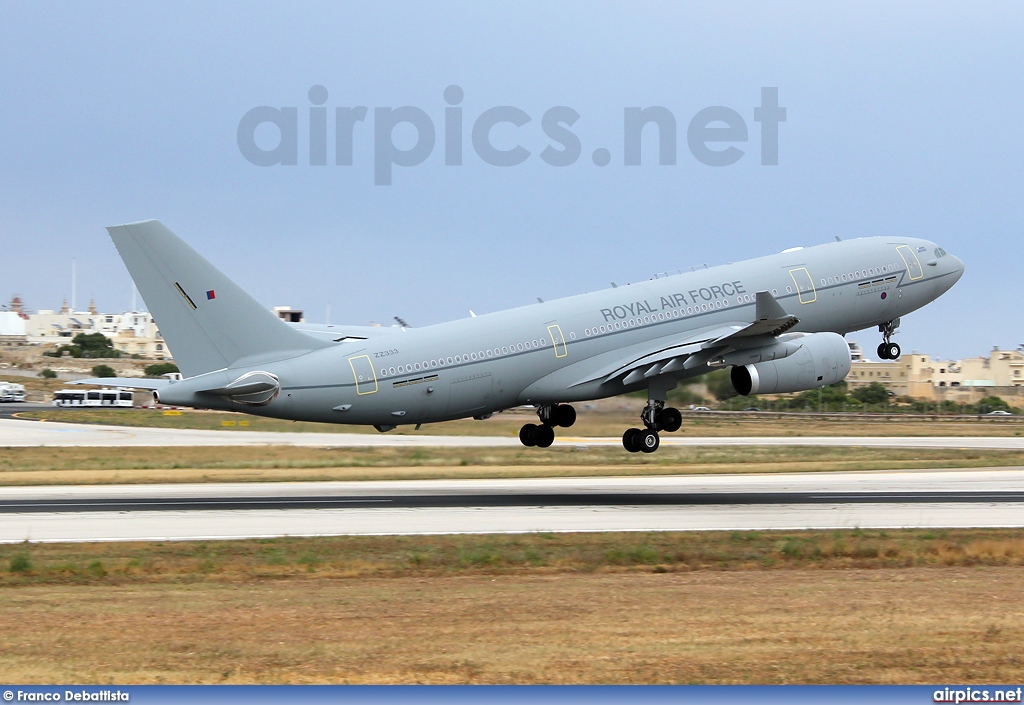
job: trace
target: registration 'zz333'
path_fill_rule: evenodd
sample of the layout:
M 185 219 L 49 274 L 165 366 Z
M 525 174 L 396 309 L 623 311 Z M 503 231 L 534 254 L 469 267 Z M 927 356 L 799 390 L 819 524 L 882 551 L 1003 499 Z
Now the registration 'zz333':
M 381 358 L 385 357 L 399 354 L 399 351 L 396 349 L 390 349 L 388 350 L 381 351 L 373 353 L 375 358 Z

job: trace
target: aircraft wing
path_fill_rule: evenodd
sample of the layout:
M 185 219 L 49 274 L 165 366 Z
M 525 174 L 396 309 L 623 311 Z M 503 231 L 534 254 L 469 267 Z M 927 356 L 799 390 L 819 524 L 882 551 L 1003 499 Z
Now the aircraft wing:
M 799 319 L 785 311 L 775 298 L 768 291 L 756 292 L 755 321 L 737 328 L 732 332 L 704 344 L 704 349 L 743 343 L 743 338 L 757 338 L 766 336 L 777 337 L 788 331 L 799 323 Z
M 768 291 L 756 293 L 755 321 L 751 322 L 739 321 L 714 328 L 698 331 L 679 341 L 653 341 L 648 349 L 631 348 L 629 354 L 612 363 L 608 364 L 570 385 L 575 386 L 601 380 L 606 383 L 619 380 L 627 386 L 658 375 L 690 371 L 702 365 L 748 364 L 787 356 L 799 349 L 799 344 L 778 339 L 799 323 L 798 319 L 785 311 Z

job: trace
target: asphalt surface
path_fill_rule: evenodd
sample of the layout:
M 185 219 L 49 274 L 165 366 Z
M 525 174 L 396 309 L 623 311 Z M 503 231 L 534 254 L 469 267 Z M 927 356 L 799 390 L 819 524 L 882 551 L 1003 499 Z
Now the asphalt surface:
M 1024 527 L 1024 467 L 959 470 L 751 475 L 393 481 L 22 487 L 0 488 L 0 542 L 45 541 L 204 540 L 300 536 L 610 531 L 740 530 L 864 528 Z
M 592 531 L 752 530 L 838 528 L 1024 527 L 1024 467 L 992 469 L 750 475 L 319 483 L 258 483 L 0 488 L 0 542 L 41 541 L 205 540 L 295 536 Z M 121 427 L 18 420 L 8 416 L 32 405 L 0 405 L 0 446 L 91 447 L 274 445 L 329 447 L 403 446 L 519 446 L 517 438 L 325 433 L 284 433 Z M 894 448 L 957 448 L 1024 449 L 1024 437 L 673 437 L 665 434 L 663 445 L 744 446 L 848 446 Z M 556 444 L 619 446 L 621 439 L 561 437 Z
M 0 501 L 0 513 L 31 513 L 176 511 L 174 512 L 317 509 L 412 508 L 579 507 L 614 507 L 744 505 L 864 504 L 869 503 L 911 504 L 934 503 L 1024 503 L 1024 491 L 1001 492 L 875 492 L 818 494 L 814 493 L 747 492 L 682 494 L 676 493 L 594 493 L 461 494 L 441 495 L 238 497 L 154 498 L 116 498 L 14 500 Z
M 404 435 L 394 432 L 382 434 L 266 432 L 235 430 L 214 430 L 105 426 L 0 418 L 0 447 L 126 447 L 149 446 L 169 447 L 184 446 L 255 446 L 278 445 L 304 447 L 522 447 L 516 436 L 456 436 Z M 688 437 L 663 434 L 661 444 L 665 446 L 830 446 L 896 448 L 947 448 L 1024 450 L 1024 437 L 968 437 L 954 436 L 908 437 L 891 436 L 875 437 L 811 436 L 763 437 Z M 580 437 L 564 435 L 556 438 L 554 445 L 621 446 L 621 437 Z M 542 454 L 543 449 L 533 449 Z
M 0 419 L 13 419 L 17 413 L 27 411 L 49 410 L 54 408 L 51 404 L 47 404 L 26 402 L 0 402 Z

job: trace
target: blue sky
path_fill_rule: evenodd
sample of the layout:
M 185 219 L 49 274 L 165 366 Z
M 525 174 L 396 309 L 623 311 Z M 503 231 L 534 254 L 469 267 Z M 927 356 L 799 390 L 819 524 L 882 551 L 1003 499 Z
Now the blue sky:
M 695 265 L 733 261 L 840 238 L 899 234 L 931 238 L 967 262 L 967 273 L 953 290 L 929 307 L 906 318 L 898 343 L 944 357 L 963 357 L 1023 344 L 1018 250 L 1024 212 L 1024 8 L 1017 4 L 889 3 L 509 3 L 331 3 L 7 3 L 0 29 L 0 190 L 0 230 L 4 264 L 0 299 L 19 294 L 31 309 L 56 308 L 70 293 L 71 258 L 77 258 L 79 307 L 94 297 L 101 310 L 122 310 L 130 304 L 130 280 L 102 227 L 158 217 L 265 304 L 303 307 L 309 320 L 356 323 L 388 322 L 397 314 L 416 326 L 578 293 Z M 374 109 L 415 105 L 429 116 L 438 133 L 432 153 L 418 166 L 394 168 L 391 186 L 374 185 Z M 247 111 L 261 105 L 298 109 L 298 164 L 257 167 L 245 159 L 237 144 L 238 124 Z M 749 131 L 741 159 L 729 167 L 708 167 L 689 154 L 685 134 L 691 118 L 707 106 L 726 106 L 740 115 Z M 674 114 L 678 131 L 676 165 L 660 166 L 654 130 L 644 132 L 642 166 L 623 165 L 623 109 L 662 105 Z M 489 107 L 516 106 L 532 119 L 521 128 L 499 124 L 491 133 L 496 148 L 525 147 L 532 155 L 514 168 L 488 165 L 471 149 L 471 125 Z M 550 167 L 538 155 L 551 142 L 540 123 L 552 106 L 571 106 L 581 117 L 571 128 L 583 147 L 581 157 L 569 167 Z M 779 165 L 760 165 L 760 133 L 754 115 L 762 87 L 776 87 L 788 118 L 779 127 Z M 445 167 L 443 90 L 454 83 L 463 89 L 463 165 Z M 309 89 L 316 84 L 328 89 L 328 166 L 309 166 Z M 334 165 L 333 108 L 367 105 L 369 117 L 354 129 L 352 166 Z M 407 124 L 394 130 L 395 145 L 408 149 L 417 135 Z M 277 133 L 265 125 L 255 135 L 262 148 L 272 147 Z M 590 156 L 597 147 L 610 150 L 611 164 L 596 167 Z M 852 336 L 873 351 L 879 334 L 869 331 Z

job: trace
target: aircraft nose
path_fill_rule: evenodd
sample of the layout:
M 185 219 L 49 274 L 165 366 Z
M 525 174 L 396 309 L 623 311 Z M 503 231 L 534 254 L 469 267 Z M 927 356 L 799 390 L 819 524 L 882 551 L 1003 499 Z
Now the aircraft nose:
M 955 280 L 953 281 L 958 281 L 963 274 L 965 267 L 964 262 L 954 255 L 949 256 L 952 261 L 953 268 L 952 268 L 955 275 Z
M 945 265 L 948 269 L 950 276 L 944 278 L 946 283 L 944 291 L 948 291 L 951 287 L 957 283 L 964 273 L 965 267 L 964 262 L 954 255 L 947 255 Z

